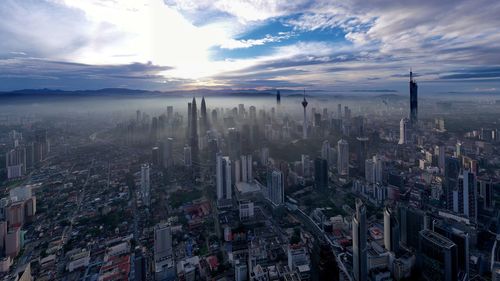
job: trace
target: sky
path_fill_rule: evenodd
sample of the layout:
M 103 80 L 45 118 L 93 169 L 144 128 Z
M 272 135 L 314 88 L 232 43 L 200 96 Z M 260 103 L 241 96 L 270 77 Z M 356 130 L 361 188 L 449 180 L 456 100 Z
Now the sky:
M 0 8 L 0 90 L 44 88 L 69 90 L 111 88 L 126 88 L 164 91 L 202 88 L 225 89 L 308 89 L 330 91 L 391 91 L 406 92 L 408 88 L 408 73 L 412 68 L 421 89 L 429 93 L 465 92 L 472 93 L 500 93 L 500 1 L 494 0 L 369 0 L 294 0 L 290 1 L 264 0 L 1 0 Z

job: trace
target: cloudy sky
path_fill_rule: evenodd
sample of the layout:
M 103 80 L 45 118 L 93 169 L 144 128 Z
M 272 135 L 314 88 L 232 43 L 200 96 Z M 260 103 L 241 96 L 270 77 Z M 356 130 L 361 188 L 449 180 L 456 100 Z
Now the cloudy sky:
M 407 91 L 408 69 L 412 68 L 422 89 L 428 92 L 500 92 L 500 1 L 492 0 L 369 0 L 291 0 L 15 0 L 1 0 L 0 8 L 0 90 L 33 88 L 88 89 L 115 87 L 156 90 L 207 88 L 302 88 L 338 91 L 387 90 Z

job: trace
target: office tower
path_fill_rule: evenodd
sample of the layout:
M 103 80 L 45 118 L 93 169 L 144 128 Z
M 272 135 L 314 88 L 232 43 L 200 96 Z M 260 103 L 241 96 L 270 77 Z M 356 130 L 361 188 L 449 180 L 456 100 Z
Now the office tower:
M 223 157 L 221 153 L 217 153 L 216 160 L 216 174 L 217 196 L 218 199 L 231 199 L 232 191 L 231 186 L 232 182 L 231 169 L 231 162 L 228 156 Z
M 159 136 L 159 122 L 157 117 L 153 117 L 151 122 L 150 133 L 150 142 L 151 142 L 155 143 Z
M 173 106 L 167 106 L 167 120 L 170 122 L 172 120 L 173 116 Z
M 364 175 L 365 171 L 365 160 L 367 159 L 367 155 L 369 143 L 369 139 L 370 138 L 361 136 L 356 138 L 357 150 L 357 155 L 358 169 L 361 175 Z
M 374 168 L 374 182 L 377 183 L 382 183 L 383 179 L 384 160 L 383 159 L 379 154 L 377 154 L 373 156 Z
M 151 154 L 151 158 L 152 164 L 156 166 L 160 166 L 161 161 L 160 152 L 160 148 L 158 147 L 153 147 L 152 150 Z
M 396 214 L 392 208 L 387 205 L 384 210 L 384 245 L 387 250 L 396 253 L 399 251 L 399 242 L 400 238 L 399 223 Z
M 421 274 L 424 280 L 439 280 L 448 281 L 459 280 L 458 275 L 458 253 L 456 244 L 447 238 L 431 230 L 423 230 L 419 232 L 419 241 L 418 262 Z
M 172 167 L 174 163 L 173 147 L 174 143 L 173 145 L 174 140 L 171 138 L 167 138 L 166 140 L 160 143 L 160 147 L 161 161 L 164 168 L 167 169 Z
M 339 104 L 337 106 L 337 117 L 340 121 L 342 118 L 342 106 L 343 105 Z
M 373 159 L 366 159 L 365 162 L 365 179 L 369 184 L 375 183 L 375 164 Z
M 491 179 L 489 178 L 479 178 L 478 180 L 479 192 L 479 196 L 482 198 L 483 202 L 483 208 L 489 210 L 493 209 L 494 205 L 493 196 L 494 196 L 493 191 L 493 183 Z
M 458 190 L 458 184 L 460 168 L 460 163 L 457 158 L 449 157 L 445 160 L 444 178 L 443 185 L 443 190 L 445 197 L 445 201 L 447 209 L 454 210 L 454 191 Z M 456 201 L 458 202 L 458 198 Z
M 310 164 L 310 160 L 309 155 L 302 154 L 301 156 L 302 172 L 302 176 L 306 178 L 311 176 L 310 172 L 311 170 Z
M 303 124 L 303 139 L 307 139 L 307 119 L 306 108 L 308 104 L 308 103 L 305 96 L 305 88 L 304 91 L 304 95 L 302 103 L 304 115 Z
M 340 139 L 337 144 L 337 164 L 338 174 L 342 176 L 348 176 L 349 174 L 349 145 L 347 141 L 343 139 Z
M 200 113 L 201 117 L 201 135 L 206 135 L 207 131 L 208 130 L 210 129 L 209 120 L 208 120 L 206 104 L 205 99 L 206 98 L 202 97 Z
M 138 110 L 136 112 L 136 123 L 139 123 L 140 122 L 141 112 L 142 111 Z
M 406 206 L 407 205 L 400 205 L 398 210 L 399 216 L 400 234 L 400 238 L 401 244 L 409 248 L 418 249 L 419 232 L 425 228 L 424 220 L 425 216 L 424 212 L 418 209 Z
M 276 101 L 277 99 L 277 105 L 279 106 L 281 103 L 281 97 L 280 92 L 281 91 L 277 90 Z
M 413 128 L 417 125 L 418 119 L 418 88 L 417 84 L 414 80 L 412 71 L 410 71 L 410 79 L 409 83 L 410 89 L 410 124 Z
M 317 157 L 314 161 L 314 182 L 315 188 L 321 188 L 325 189 L 328 188 L 328 178 L 329 180 L 328 173 L 328 163 L 326 159 Z
M 157 224 L 154 229 L 154 274 L 155 280 L 175 280 L 175 265 L 173 253 L 172 240 L 172 235 L 170 226 L 164 223 L 160 224 Z
M 457 142 L 456 146 L 455 157 L 460 158 L 458 157 L 462 156 L 462 144 L 461 142 Z
M 441 221 L 434 220 L 433 225 L 433 231 L 447 238 L 451 241 L 456 244 L 457 248 L 458 268 L 459 276 L 461 276 L 460 280 L 469 280 L 469 261 L 470 257 L 469 252 L 469 233 L 460 229 L 459 229 L 452 224 Z
M 194 97 L 193 97 L 191 109 L 191 137 L 190 141 L 191 151 L 191 157 L 193 162 L 197 163 L 199 162 L 198 153 L 199 148 L 198 143 L 198 115 L 196 101 Z
M 267 182 L 267 186 L 268 192 L 267 197 L 272 203 L 276 205 L 280 205 L 284 203 L 284 176 L 282 172 L 276 169 L 272 169 L 274 170 L 268 171 Z
M 188 102 L 187 123 L 187 128 L 186 135 L 188 140 L 190 140 L 192 131 L 191 127 L 192 125 L 192 103 L 190 102 Z
M 461 176 L 459 176 L 458 183 L 458 188 L 452 191 L 453 193 L 453 211 L 464 215 L 474 221 L 477 221 L 477 187 L 475 175 L 468 170 L 464 170 Z
M 400 122 L 400 135 L 398 144 L 406 144 L 408 143 L 410 139 L 409 128 L 409 122 L 408 118 L 402 118 Z
M 367 240 L 366 233 L 367 235 L 366 222 L 366 208 L 362 201 L 358 198 L 356 201 L 356 211 L 353 218 L 352 225 L 352 229 L 353 271 L 354 280 L 359 281 L 363 281 L 368 280 L 367 261 Z
M 229 128 L 227 131 L 227 140 L 229 156 L 231 160 L 235 160 L 239 158 L 242 153 L 241 152 L 241 145 L 242 147 L 241 140 L 241 135 L 239 130 L 235 128 Z
M 269 158 L 269 148 L 265 147 L 262 147 L 260 151 L 260 161 L 261 165 L 266 166 L 268 164 Z
M 213 109 L 211 114 L 212 122 L 213 123 L 217 123 L 218 119 L 218 113 L 216 109 Z
M 326 141 L 323 141 L 321 152 L 321 158 L 326 159 L 328 163 L 328 165 L 330 165 L 334 164 L 334 152 L 328 140 L 324 140 Z
M 253 178 L 252 169 L 252 155 L 250 154 L 248 155 L 242 155 L 241 158 L 241 181 L 244 182 L 252 182 Z
M 438 166 L 440 169 L 442 174 L 444 172 L 446 163 L 446 148 L 444 144 L 439 144 L 439 145 L 435 147 L 435 154 L 437 157 Z
M 143 203 L 147 206 L 149 206 L 150 202 L 150 169 L 149 164 L 142 164 L 141 167 L 141 189 L 142 199 Z
M 184 164 L 187 167 L 191 167 L 192 165 L 192 147 L 186 145 L 183 150 Z

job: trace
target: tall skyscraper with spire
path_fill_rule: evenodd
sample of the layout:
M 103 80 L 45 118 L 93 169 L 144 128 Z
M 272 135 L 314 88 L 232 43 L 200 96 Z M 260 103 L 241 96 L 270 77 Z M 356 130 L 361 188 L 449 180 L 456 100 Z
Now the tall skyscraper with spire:
M 280 92 L 281 91 L 277 90 L 277 97 L 276 95 L 277 102 L 278 107 L 281 103 L 281 97 Z
M 306 110 L 308 103 L 306 99 L 305 92 L 305 88 L 304 90 L 304 94 L 302 104 L 304 113 L 303 126 L 303 139 L 307 139 L 307 117 Z
M 418 121 L 418 88 L 417 84 L 414 80 L 412 71 L 410 69 L 410 80 L 409 84 L 410 88 L 410 122 L 411 126 L 416 126 Z
M 191 127 L 190 142 L 192 157 L 192 161 L 194 162 L 198 162 L 198 149 L 199 151 L 198 144 L 198 115 L 196 101 L 194 97 L 193 98 L 191 105 Z
M 207 131 L 207 130 L 211 129 L 209 127 L 209 123 L 207 114 L 206 103 L 204 97 L 202 97 L 200 112 L 201 116 L 201 126 L 200 130 L 202 135 L 205 135 Z

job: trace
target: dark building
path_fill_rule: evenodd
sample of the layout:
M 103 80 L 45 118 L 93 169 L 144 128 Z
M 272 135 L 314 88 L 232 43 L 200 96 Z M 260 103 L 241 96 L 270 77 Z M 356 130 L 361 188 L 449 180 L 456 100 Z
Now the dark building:
M 314 161 L 314 173 L 315 171 L 314 178 L 314 184 L 316 188 L 320 188 L 324 189 L 328 188 L 328 163 L 326 159 L 318 157 Z
M 443 189 L 445 198 L 446 208 L 453 211 L 453 192 L 458 190 L 458 185 L 460 170 L 460 161 L 456 158 L 452 157 L 448 157 L 445 161 L 445 172 L 443 184 Z
M 387 250 L 396 253 L 399 251 L 400 232 L 398 220 L 396 214 L 393 209 L 388 206 L 384 210 L 384 245 Z
M 453 225 L 440 221 L 434 221 L 433 226 L 433 231 L 447 238 L 457 245 L 458 268 L 459 280 L 467 280 L 470 278 L 469 275 L 469 234 L 466 232 L 454 227 Z
M 409 81 L 410 89 L 410 122 L 412 126 L 416 126 L 418 121 L 418 88 L 417 84 L 414 80 L 412 71 L 410 71 L 410 83 Z
M 280 92 L 281 91 L 277 90 L 277 94 L 276 98 L 277 100 L 277 104 L 280 105 L 281 101 L 281 97 Z
M 422 230 L 419 234 L 419 240 L 418 263 L 423 280 L 433 281 L 437 280 L 448 281 L 458 280 L 458 253 L 456 244 L 447 238 L 431 230 Z
M 425 214 L 423 211 L 403 205 L 400 205 L 399 208 L 400 240 L 402 244 L 410 248 L 418 249 L 419 232 L 424 229 L 424 220 Z
M 353 218 L 352 227 L 353 270 L 354 280 L 359 281 L 363 281 L 368 280 L 367 249 L 367 243 L 366 212 L 366 207 L 360 199 L 356 199 L 356 212 Z

